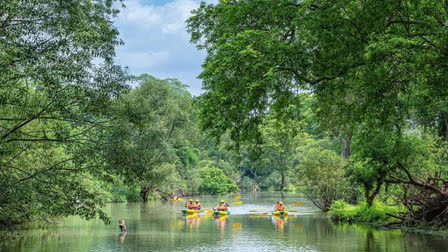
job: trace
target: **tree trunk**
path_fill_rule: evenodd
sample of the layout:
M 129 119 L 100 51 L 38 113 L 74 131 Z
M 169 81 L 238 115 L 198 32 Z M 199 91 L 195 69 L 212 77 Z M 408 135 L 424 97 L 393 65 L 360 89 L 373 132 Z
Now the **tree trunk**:
M 143 202 L 148 202 L 148 196 L 150 189 L 150 187 L 141 186 L 143 187 L 141 187 L 141 191 L 140 193 L 143 200 Z
M 348 136 L 342 139 L 342 147 L 341 156 L 346 159 L 348 159 L 350 155 L 350 145 L 352 137 L 352 134 L 349 134 Z
M 448 116 L 443 116 L 442 114 L 439 124 L 439 137 L 440 137 L 445 140 L 448 140 Z
M 379 193 L 382 185 L 383 183 L 383 181 L 378 180 L 377 182 L 377 186 L 375 190 L 369 195 L 369 191 L 366 191 L 365 194 L 366 200 L 368 204 L 368 205 L 370 208 L 373 204 L 373 202 L 376 197 Z
M 280 191 L 281 189 L 282 193 L 285 185 L 285 176 L 283 170 L 281 173 L 281 186 Z

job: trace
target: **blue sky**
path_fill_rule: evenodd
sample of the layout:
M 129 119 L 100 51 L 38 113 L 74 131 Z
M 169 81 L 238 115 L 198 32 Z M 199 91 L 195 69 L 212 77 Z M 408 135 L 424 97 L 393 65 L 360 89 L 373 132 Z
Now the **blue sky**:
M 205 52 L 196 50 L 195 46 L 189 43 L 189 37 L 186 32 L 185 21 L 190 15 L 191 10 L 196 8 L 200 5 L 200 0 L 125 0 L 126 8 L 122 9 L 115 22 L 120 32 L 120 37 L 126 44 L 117 48 L 117 53 L 116 60 L 118 64 L 128 66 L 132 74 L 139 75 L 137 74 L 147 73 L 159 78 L 176 78 L 190 86 L 189 91 L 194 95 L 199 95 L 201 92 L 201 81 L 196 78 L 201 71 L 201 65 L 205 57 Z M 208 0 L 205 2 L 215 2 L 215 0 Z

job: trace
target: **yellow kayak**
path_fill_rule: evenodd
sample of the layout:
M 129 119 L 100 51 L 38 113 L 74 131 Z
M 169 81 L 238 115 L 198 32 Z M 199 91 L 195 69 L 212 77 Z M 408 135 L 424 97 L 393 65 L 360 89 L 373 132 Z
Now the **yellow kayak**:
M 226 210 L 228 211 L 214 211 L 214 215 L 217 216 L 226 216 L 230 214 L 230 211 Z
M 288 215 L 288 211 L 275 211 L 271 213 L 274 215 L 277 216 L 287 216 Z
M 192 214 L 201 213 L 205 210 L 186 209 L 183 209 L 181 210 L 183 214 Z

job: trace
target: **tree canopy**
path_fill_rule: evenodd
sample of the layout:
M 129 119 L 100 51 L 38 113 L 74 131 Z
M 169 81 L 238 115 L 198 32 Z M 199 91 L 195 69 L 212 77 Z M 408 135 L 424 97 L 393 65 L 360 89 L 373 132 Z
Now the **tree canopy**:
M 117 29 L 113 26 L 112 21 L 118 11 L 114 6 L 114 1 L 16 1 L 2 1 L 0 12 L 0 154 L 0 224 L 7 224 L 26 219 L 31 220 L 40 215 L 55 216 L 77 214 L 90 218 L 100 215 L 105 221 L 108 217 L 98 208 L 103 202 L 86 184 L 86 173 L 99 175 L 102 163 L 96 161 L 93 147 L 99 139 L 98 132 L 108 120 L 106 108 L 110 101 L 126 88 L 127 72 L 121 67 L 113 64 L 115 46 L 121 44 Z M 86 162 L 88 156 L 90 161 Z
M 320 129 L 341 144 L 343 156 L 350 161 L 350 171 L 356 182 L 363 186 L 366 201 L 370 207 L 385 184 L 414 185 L 422 194 L 413 192 L 411 197 L 416 200 L 408 203 L 408 191 L 404 192 L 403 200 L 412 214 L 414 207 L 421 207 L 427 211 L 425 203 L 421 203 L 421 197 L 428 199 L 446 196 L 446 166 L 438 172 L 435 181 L 426 168 L 428 163 L 416 157 L 423 155 L 434 157 L 435 149 L 442 149 L 447 138 L 448 79 L 447 74 L 447 37 L 446 20 L 448 16 L 448 8 L 445 2 L 412 0 L 400 1 L 348 0 L 325 1 L 305 0 L 301 1 L 287 0 L 272 1 L 266 0 L 229 0 L 211 4 L 202 3 L 187 22 L 192 43 L 207 53 L 200 77 L 205 91 L 200 100 L 201 127 L 216 137 L 230 131 L 231 138 L 238 144 L 262 144 L 262 133 L 267 116 L 283 122 L 300 112 L 301 93 L 308 91 L 313 99 L 311 108 Z M 421 214 L 410 219 L 433 219 L 422 210 Z M 443 160 L 435 158 L 431 166 Z

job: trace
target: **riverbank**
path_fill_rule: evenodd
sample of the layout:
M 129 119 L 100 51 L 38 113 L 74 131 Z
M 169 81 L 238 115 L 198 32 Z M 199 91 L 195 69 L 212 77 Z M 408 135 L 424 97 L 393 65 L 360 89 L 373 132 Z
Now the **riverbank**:
M 392 225 L 390 223 L 397 223 L 397 218 L 393 216 L 399 216 L 400 212 L 405 211 L 404 207 L 396 206 L 389 206 L 377 201 L 370 207 L 364 201 L 357 205 L 352 205 L 342 201 L 337 201 L 332 205 L 328 214 L 329 218 L 335 223 L 341 222 L 353 224 L 363 224 L 372 226 L 374 228 L 388 230 L 400 230 L 405 233 L 409 233 L 429 235 L 444 237 L 448 237 L 448 229 L 439 229 L 431 227 L 409 227 L 398 224 Z

